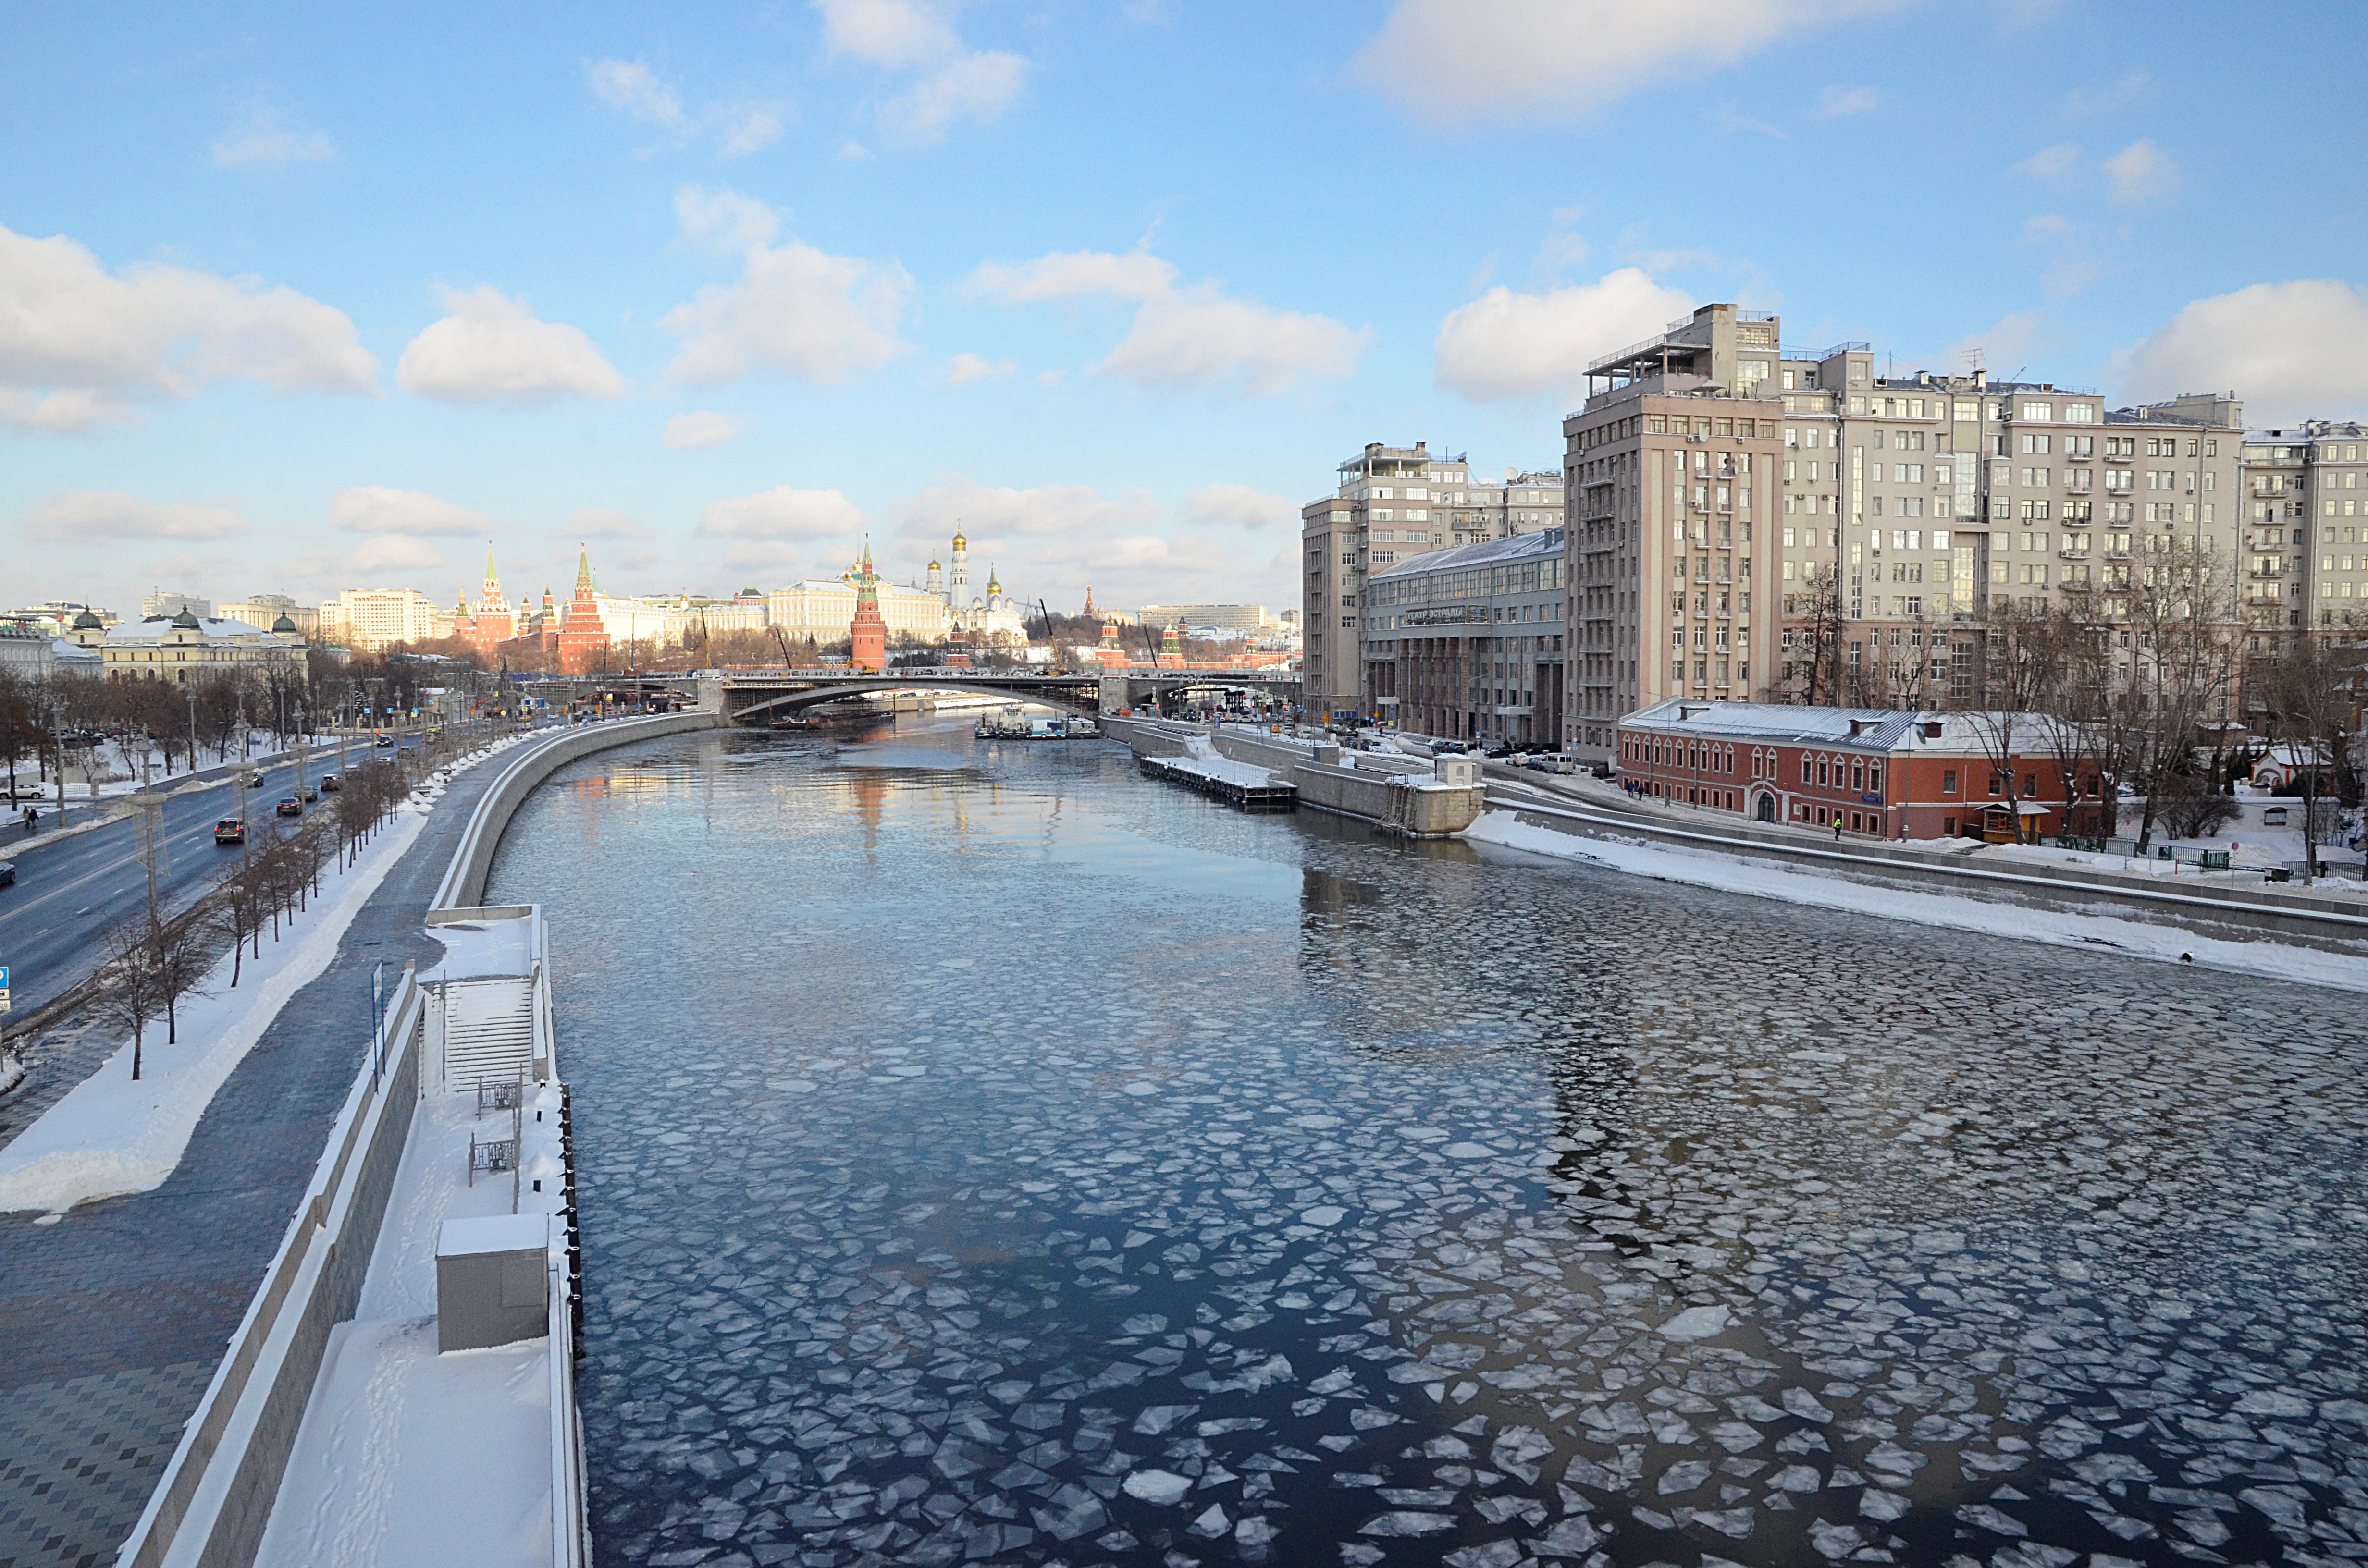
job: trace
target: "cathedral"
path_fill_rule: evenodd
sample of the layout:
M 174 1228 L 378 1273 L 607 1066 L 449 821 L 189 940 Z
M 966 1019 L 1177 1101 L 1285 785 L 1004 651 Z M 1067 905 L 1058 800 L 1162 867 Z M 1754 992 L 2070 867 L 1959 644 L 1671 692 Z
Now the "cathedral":
M 973 645 L 1002 640 L 1025 642 L 1028 634 L 1026 609 L 1005 594 L 992 566 L 984 597 L 972 593 L 966 539 L 958 528 L 951 542 L 951 570 L 947 570 L 934 558 L 930 561 L 926 580 L 926 591 L 943 598 L 955 627 Z

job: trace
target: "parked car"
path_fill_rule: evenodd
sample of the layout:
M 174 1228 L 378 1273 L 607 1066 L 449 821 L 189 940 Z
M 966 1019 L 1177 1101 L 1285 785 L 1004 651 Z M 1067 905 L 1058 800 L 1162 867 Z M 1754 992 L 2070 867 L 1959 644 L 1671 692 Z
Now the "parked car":
M 48 792 L 43 786 L 37 783 L 20 783 L 15 785 L 9 793 L 12 799 L 23 801 L 40 801 L 45 799 Z
M 323 775 L 318 787 L 321 792 L 336 792 L 342 790 L 341 779 L 337 774 L 331 773 Z
M 15 885 L 16 878 L 16 869 L 12 863 L 0 861 L 0 887 Z
M 1472 749 L 1467 743 L 1452 740 L 1444 740 L 1435 743 L 1432 749 L 1435 756 L 1467 755 Z
M 244 845 L 246 839 L 246 828 L 243 819 L 233 817 L 219 820 L 214 826 L 213 833 L 214 841 L 219 846 Z
M 292 797 L 280 800 L 276 809 L 276 814 L 280 817 L 301 817 L 302 813 L 302 803 L 298 800 Z

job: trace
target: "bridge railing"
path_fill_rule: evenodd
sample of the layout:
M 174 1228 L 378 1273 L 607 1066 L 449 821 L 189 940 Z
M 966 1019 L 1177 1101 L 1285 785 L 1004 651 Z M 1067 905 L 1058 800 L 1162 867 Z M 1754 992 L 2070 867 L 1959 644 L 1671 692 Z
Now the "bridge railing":
M 720 673 L 726 684 L 750 680 L 796 680 L 835 684 L 865 684 L 893 687 L 903 682 L 959 682 L 987 684 L 1021 679 L 1085 682 L 1107 676 L 1143 679 L 1195 679 L 1298 683 L 1300 672 L 1258 668 L 1230 669 L 1184 669 L 1147 666 L 1116 666 L 1068 671 L 1045 665 L 998 667 L 905 666 L 877 672 L 858 671 L 845 666 L 801 667 L 734 667 Z

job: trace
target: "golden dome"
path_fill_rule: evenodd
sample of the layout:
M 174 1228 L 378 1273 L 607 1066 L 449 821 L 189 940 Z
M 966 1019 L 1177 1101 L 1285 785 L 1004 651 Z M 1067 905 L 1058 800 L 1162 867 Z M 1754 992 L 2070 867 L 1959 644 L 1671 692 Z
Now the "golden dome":
M 951 540 L 952 548 L 955 551 L 960 552 L 966 550 L 966 540 L 963 534 L 958 529 Z

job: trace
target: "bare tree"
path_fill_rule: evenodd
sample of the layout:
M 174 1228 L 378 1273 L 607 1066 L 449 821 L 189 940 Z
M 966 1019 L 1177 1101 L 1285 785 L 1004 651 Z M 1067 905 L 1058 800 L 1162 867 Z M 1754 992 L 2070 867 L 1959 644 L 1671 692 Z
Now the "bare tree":
M 2175 541 L 2164 561 L 2147 565 L 2136 580 L 2116 592 L 2112 654 L 2128 713 L 2130 779 L 2144 796 L 2137 843 L 2142 852 L 2149 846 L 2156 820 L 2168 801 L 2182 800 L 2181 816 L 2192 823 L 2208 811 L 2195 796 L 2219 790 L 2220 751 L 2227 738 L 2222 722 L 2231 713 L 2237 673 L 2237 611 L 2234 581 L 2191 537 Z M 2194 753 L 2199 736 L 2210 733 L 2214 754 L 2199 784 Z
M 2061 674 L 2055 615 L 2044 604 L 1992 598 L 1990 619 L 1982 652 L 1982 699 L 1975 709 L 1964 715 L 1986 756 L 1997 790 L 2011 812 L 2018 842 L 2036 838 L 2027 831 L 2016 785 L 2016 765 L 2025 750 L 2037 745 L 2033 716 L 2055 699 Z
M 2332 824 L 2340 772 L 2346 760 L 2348 744 L 2345 731 L 2353 712 L 2349 683 L 2357 665 L 2334 634 L 2306 632 L 2291 640 L 2280 639 L 2266 665 L 2253 672 L 2254 691 L 2268 714 L 2269 726 L 2302 801 L 2306 880 L 2320 875 L 2319 845 Z
M 1801 590 L 1788 597 L 1787 619 L 1796 620 L 1793 666 L 1796 673 L 1784 685 L 1788 699 L 1815 706 L 1839 701 L 1842 682 L 1841 642 L 1844 626 L 1839 579 L 1832 564 L 1821 562 L 1809 568 Z
M 184 997 L 207 994 L 199 987 L 212 962 L 211 942 L 220 923 L 211 911 L 201 907 L 174 920 L 151 920 L 145 923 L 157 993 L 168 1026 L 167 1044 L 177 1044 L 177 1004 Z
M 104 928 L 102 940 L 107 956 L 99 971 L 94 1010 L 100 1020 L 130 1031 L 134 1048 L 131 1076 L 136 1082 L 142 1077 L 145 1028 L 164 1010 L 163 983 L 156 970 L 147 915 L 143 913 L 131 920 L 110 919 Z

